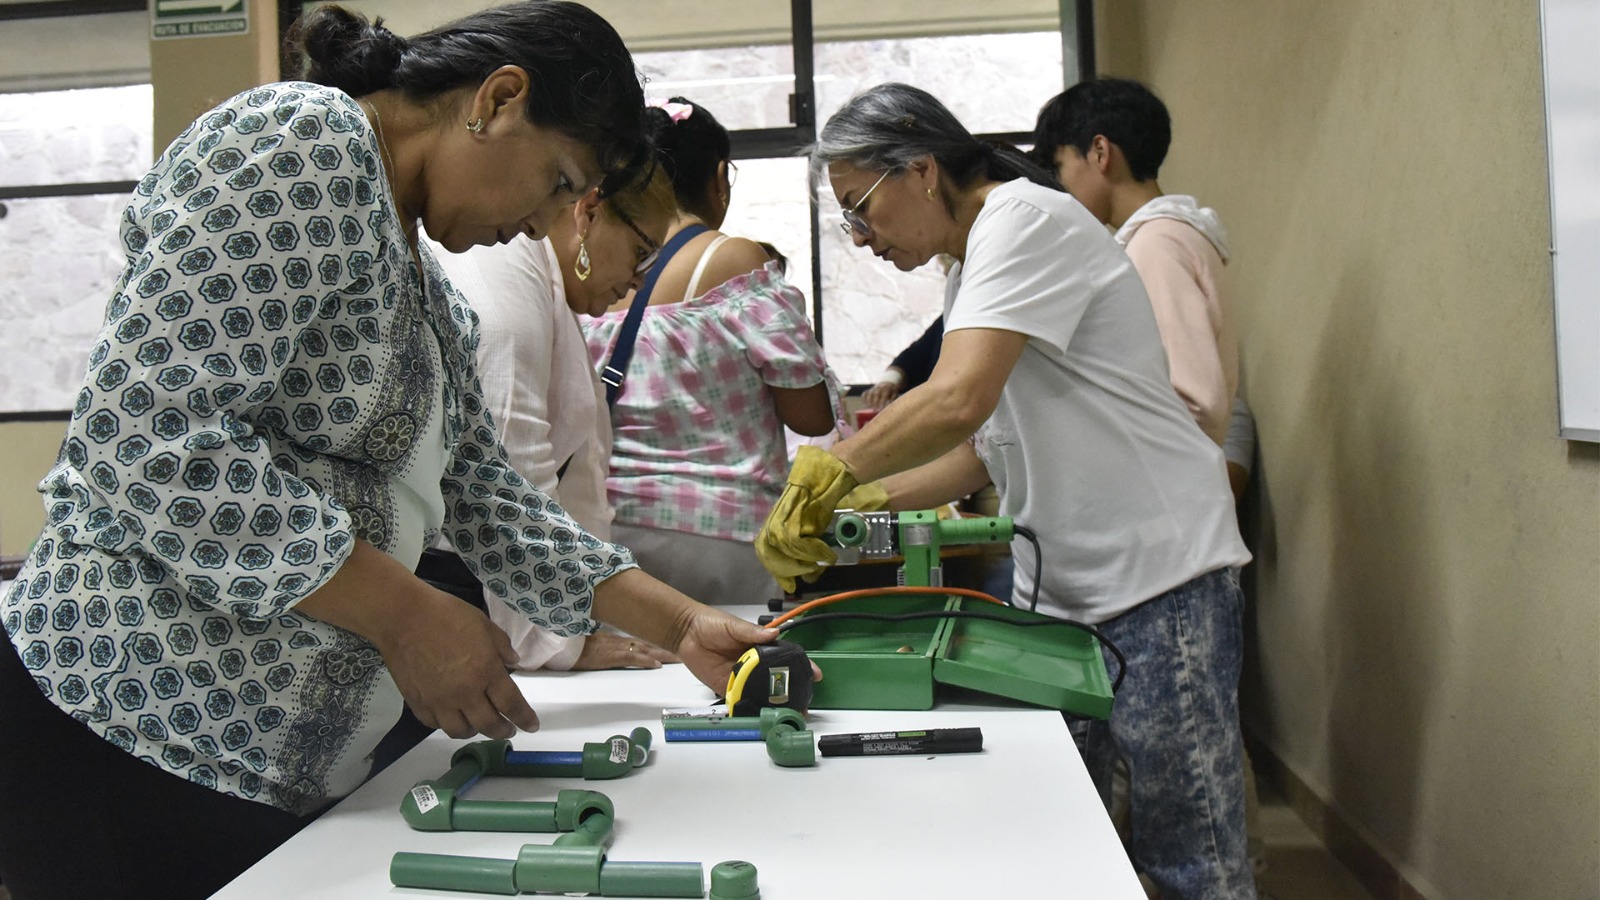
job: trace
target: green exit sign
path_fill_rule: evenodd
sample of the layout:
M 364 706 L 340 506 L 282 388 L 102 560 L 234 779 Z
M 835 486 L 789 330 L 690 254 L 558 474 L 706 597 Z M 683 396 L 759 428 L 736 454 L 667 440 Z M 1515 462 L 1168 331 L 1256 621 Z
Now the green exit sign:
M 154 0 L 151 6 L 152 26 L 152 38 L 159 39 L 243 34 L 248 32 L 248 0 Z

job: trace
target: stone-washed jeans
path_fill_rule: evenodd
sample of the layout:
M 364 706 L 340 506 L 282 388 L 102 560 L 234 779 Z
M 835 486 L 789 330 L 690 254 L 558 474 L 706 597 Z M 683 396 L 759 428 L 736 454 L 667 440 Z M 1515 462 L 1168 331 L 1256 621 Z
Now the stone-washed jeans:
M 1113 769 L 1120 757 L 1129 775 L 1130 855 L 1135 868 L 1159 886 L 1162 900 L 1254 900 L 1256 893 L 1246 840 L 1242 751 L 1237 698 L 1242 653 L 1241 594 L 1234 569 L 1219 569 L 1192 580 L 1098 626 L 1127 656 L 1127 674 L 1115 698 L 1112 716 L 1108 721 L 1068 720 L 1088 769 L 1109 809 Z M 1114 678 L 1117 662 L 1107 651 L 1106 665 Z

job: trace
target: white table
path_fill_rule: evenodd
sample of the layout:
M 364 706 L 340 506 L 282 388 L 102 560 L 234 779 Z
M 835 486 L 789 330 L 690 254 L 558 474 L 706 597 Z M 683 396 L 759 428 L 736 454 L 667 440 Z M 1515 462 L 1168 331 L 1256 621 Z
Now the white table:
M 573 751 L 644 724 L 654 733 L 650 763 L 616 780 L 494 778 L 481 781 L 466 794 L 470 799 L 550 801 L 559 788 L 598 790 L 615 802 L 616 822 L 610 860 L 700 862 L 708 873 L 720 861 L 742 859 L 757 866 L 762 900 L 848 900 L 852 898 L 1078 898 L 1145 900 L 1143 892 L 1058 713 L 968 694 L 929 711 L 816 711 L 810 725 L 816 734 L 937 727 L 979 726 L 985 739 L 982 753 L 860 758 L 820 758 L 814 768 L 780 768 L 768 760 L 763 743 L 667 743 L 659 723 L 663 707 L 705 706 L 712 695 L 680 665 L 654 671 L 521 674 L 517 679 L 541 717 L 542 729 L 513 739 L 513 750 Z M 550 844 L 557 834 L 413 831 L 397 810 L 412 784 L 444 775 L 460 742 L 436 733 L 214 896 L 223 900 L 397 897 L 462 898 L 486 895 L 392 887 L 388 875 L 389 860 L 397 850 L 514 859 L 523 843 Z

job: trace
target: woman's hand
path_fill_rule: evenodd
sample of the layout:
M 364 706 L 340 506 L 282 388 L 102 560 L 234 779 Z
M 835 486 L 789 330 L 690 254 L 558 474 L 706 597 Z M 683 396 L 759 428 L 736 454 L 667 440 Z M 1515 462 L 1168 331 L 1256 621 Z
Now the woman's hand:
M 598 631 L 587 636 L 578 659 L 571 666 L 572 670 L 593 670 L 625 668 L 656 669 L 667 663 L 676 663 L 681 661 L 671 653 L 643 640 L 607 631 Z
M 459 739 L 481 734 L 498 740 L 512 737 L 518 730 L 533 731 L 539 727 L 538 717 L 506 670 L 518 661 L 507 635 L 481 612 L 456 597 L 429 586 L 388 555 L 364 541 L 357 541 L 354 550 L 332 579 L 296 605 L 295 610 L 354 632 L 374 643 L 402 695 L 420 721 Z
M 777 630 L 759 626 L 714 607 L 699 605 L 689 617 L 678 647 L 678 656 L 698 680 L 720 696 L 726 690 L 729 677 L 737 660 L 754 645 L 776 640 Z
M 736 617 L 721 609 L 702 605 L 638 568 L 626 570 L 600 583 L 595 589 L 593 610 L 595 618 L 628 633 L 675 650 L 677 656 L 695 677 L 720 696 L 736 662 L 750 647 L 777 639 L 779 632 Z
M 811 581 L 826 567 L 836 562 L 836 554 L 821 538 L 829 524 L 839 501 L 858 485 L 858 480 L 838 458 L 827 451 L 812 446 L 801 446 L 798 450 L 784 489 L 753 543 L 756 556 L 785 592 L 795 592 L 798 577 Z
M 394 633 L 375 643 L 407 704 L 423 724 L 437 727 L 453 738 L 462 739 L 480 735 L 493 739 L 510 739 L 520 730 L 533 732 L 539 728 L 538 717 L 506 670 L 518 661 L 508 637 L 481 612 L 457 598 L 417 580 L 418 593 Z
M 880 381 L 867 389 L 862 395 L 862 409 L 881 410 L 898 396 L 900 389 L 899 382 Z

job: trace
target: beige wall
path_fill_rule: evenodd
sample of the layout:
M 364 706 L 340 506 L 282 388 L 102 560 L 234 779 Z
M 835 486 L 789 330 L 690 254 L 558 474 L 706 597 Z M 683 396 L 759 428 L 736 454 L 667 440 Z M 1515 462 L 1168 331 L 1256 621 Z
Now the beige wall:
M 256 0 L 248 5 L 249 29 L 245 34 L 150 40 L 150 73 L 154 102 L 153 145 L 157 155 L 199 115 L 239 92 L 279 78 L 278 3 L 274 0 Z
M 37 484 L 54 463 L 65 432 L 66 422 L 16 422 L 0 423 L 0 556 L 15 556 L 23 554 L 37 537 L 45 521 L 42 500 L 36 489 Z
M 1243 337 L 1244 391 L 1259 421 L 1260 484 L 1253 671 L 1247 680 L 1247 725 L 1430 898 L 1600 897 L 1600 457 L 1595 447 L 1557 439 L 1547 186 L 1537 4 L 1475 0 L 1402 4 L 1368 0 L 1315 4 L 1120 0 L 1100 4 L 1101 72 L 1147 79 L 1173 108 L 1175 142 L 1160 182 L 1167 192 L 1193 193 L 1222 212 L 1237 252 L 1231 271 Z

